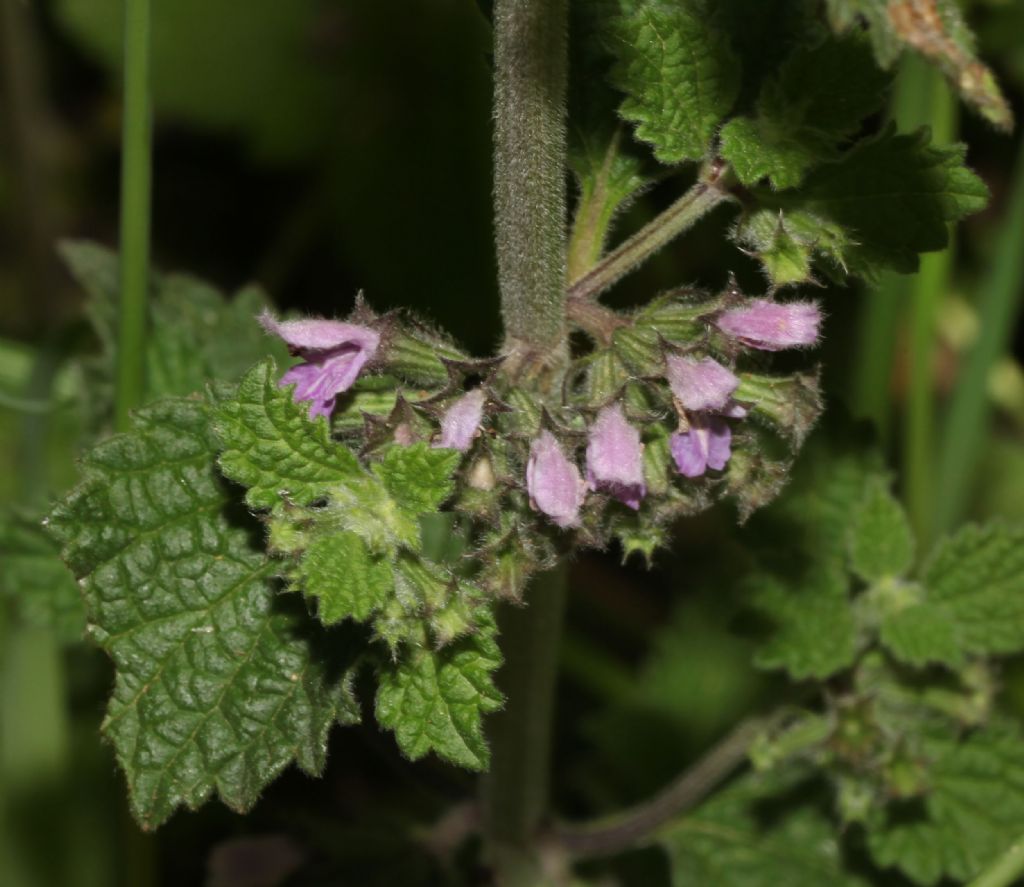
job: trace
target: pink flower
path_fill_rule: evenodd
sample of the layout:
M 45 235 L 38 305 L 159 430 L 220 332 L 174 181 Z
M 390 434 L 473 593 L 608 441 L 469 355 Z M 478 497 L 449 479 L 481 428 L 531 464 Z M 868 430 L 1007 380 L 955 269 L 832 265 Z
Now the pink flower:
M 739 379 L 729 370 L 711 358 L 698 359 L 671 354 L 666 357 L 667 372 L 666 376 L 674 396 L 685 409 L 697 411 L 707 410 L 718 411 L 725 409 L 730 400 L 731 396 L 739 385 Z
M 293 397 L 296 402 L 310 401 L 309 413 L 310 419 L 320 415 L 329 416 L 333 410 L 336 396 L 350 388 L 367 362 L 375 355 L 380 341 L 380 335 L 372 328 L 326 319 L 310 319 L 294 321 L 279 321 L 268 312 L 264 312 L 258 319 L 267 331 L 283 339 L 292 353 L 302 357 L 304 361 L 288 370 L 279 382 L 281 386 L 295 384 Z
M 577 525 L 585 494 L 585 485 L 578 469 L 563 453 L 556 438 L 545 429 L 532 443 L 526 473 L 526 482 L 532 506 L 548 516 L 559 526 L 565 528 Z
M 477 388 L 459 398 L 449 406 L 441 421 L 441 436 L 432 446 L 440 448 L 449 448 L 464 452 L 471 447 L 482 419 L 485 396 L 483 389 Z
M 765 350 L 779 350 L 787 348 L 814 345 L 818 338 L 822 314 L 816 302 L 777 303 L 766 299 L 757 299 L 749 301 L 744 307 L 725 311 L 714 321 L 721 331 L 750 347 Z
M 690 428 L 688 432 L 673 434 L 670 441 L 670 448 L 678 470 L 684 476 L 692 478 L 702 476 L 708 468 L 722 471 L 731 457 L 731 428 L 721 417 L 695 415 L 690 418 Z
M 620 405 L 616 404 L 602 409 L 590 429 L 589 440 L 586 454 L 588 487 L 593 490 L 604 490 L 634 510 L 639 508 L 640 502 L 646 494 L 643 472 L 643 448 L 638 431 L 627 422 Z

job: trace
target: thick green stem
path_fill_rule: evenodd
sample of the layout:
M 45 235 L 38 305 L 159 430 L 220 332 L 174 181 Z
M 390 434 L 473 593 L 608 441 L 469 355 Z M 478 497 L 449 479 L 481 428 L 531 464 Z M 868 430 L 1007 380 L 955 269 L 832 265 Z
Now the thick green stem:
M 568 296 L 569 301 L 581 301 L 595 298 L 632 270 L 688 229 L 697 221 L 721 203 L 729 199 L 729 193 L 721 184 L 725 169 L 717 166 L 705 173 L 700 181 L 668 208 L 605 257 L 569 287 Z
M 143 399 L 145 363 L 146 305 L 149 275 L 150 233 L 152 116 L 150 98 L 150 54 L 151 0 L 125 0 L 124 91 L 124 112 L 122 146 L 120 260 L 120 300 L 115 412 L 117 430 L 128 428 L 129 414 Z
M 484 783 L 484 830 L 489 855 L 499 887 L 536 887 L 545 883 L 543 849 L 538 839 L 548 807 L 552 728 L 559 649 L 566 598 L 567 566 L 563 564 L 532 579 L 526 591 L 525 606 L 507 606 L 500 619 L 502 649 L 505 660 L 498 679 L 507 700 L 504 710 L 493 716 L 488 726 L 492 755 L 492 765 Z
M 495 165 L 494 176 L 496 240 L 500 291 L 507 350 L 516 365 L 534 363 L 555 366 L 563 362 L 567 347 L 564 302 L 566 267 L 566 171 L 567 133 L 566 112 L 568 0 L 497 0 L 494 7 L 495 49 Z

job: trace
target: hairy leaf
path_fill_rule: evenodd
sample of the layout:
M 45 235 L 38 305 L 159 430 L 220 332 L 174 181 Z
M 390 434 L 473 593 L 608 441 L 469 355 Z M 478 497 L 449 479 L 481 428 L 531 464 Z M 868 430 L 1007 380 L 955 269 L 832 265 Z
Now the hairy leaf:
M 739 89 L 739 66 L 726 37 L 715 22 L 710 6 L 703 0 L 641 0 L 627 5 L 614 27 L 614 49 L 617 59 L 611 79 L 627 96 L 620 109 L 621 116 L 635 124 L 638 139 L 652 144 L 656 158 L 667 164 L 704 158 L 714 133 L 734 103 Z
M 920 802 L 891 803 L 869 821 L 868 847 L 878 865 L 897 867 L 918 885 L 933 885 L 945 877 L 961 883 L 968 881 L 1019 837 L 1021 823 L 1024 819 L 1024 737 L 1017 725 L 1002 721 L 961 738 L 945 733 L 922 737 L 920 753 L 929 787 Z
M 1024 651 L 1024 528 L 997 524 L 983 527 L 969 526 L 938 546 L 922 569 L 918 593 L 902 607 L 893 607 L 882 625 L 882 641 L 899 657 L 911 663 L 940 662 L 955 666 L 975 655 L 1007 655 Z
M 814 48 L 799 50 L 787 60 L 776 77 L 764 84 L 754 116 L 737 118 L 726 124 L 721 133 L 721 154 L 730 163 L 741 182 L 750 184 L 767 177 L 773 186 L 780 189 L 798 186 L 809 168 L 838 157 L 840 144 L 859 129 L 862 120 L 882 106 L 888 77 L 876 67 L 869 48 L 859 40 L 827 40 Z
M 264 786 L 293 760 L 309 773 L 319 773 L 324 764 L 327 733 L 335 719 L 351 722 L 359 718 L 342 670 L 333 669 L 314 648 L 320 636 L 314 624 L 275 593 L 273 567 L 253 544 L 253 530 L 217 473 L 210 410 L 200 401 L 166 400 L 138 412 L 132 432 L 102 443 L 84 458 L 84 481 L 53 511 L 50 526 L 63 545 L 65 559 L 80 578 L 93 635 L 115 662 L 118 677 L 104 726 L 127 776 L 133 810 L 145 828 L 161 824 L 180 803 L 195 808 L 216 792 L 233 810 L 249 809 Z
M 469 769 L 482 770 L 488 767 L 489 754 L 482 728 L 482 715 L 499 710 L 503 699 L 494 684 L 492 675 L 501 661 L 492 621 L 475 635 L 466 637 L 436 652 L 422 645 L 399 662 L 385 665 L 380 668 L 376 713 L 381 724 L 394 730 L 400 747 L 414 761 L 432 751 Z
M 826 884 L 838 887 L 867 887 L 868 882 L 845 870 L 835 827 L 811 785 L 801 784 L 800 771 L 785 773 L 754 774 L 743 777 L 721 791 L 699 809 L 660 830 L 659 841 L 669 855 L 673 886 L 682 887 L 693 885 L 714 885 L 720 887 L 821 887 Z
M 307 547 L 293 573 L 293 580 L 300 590 L 318 599 L 318 616 L 323 623 L 332 624 L 348 618 L 364 622 L 385 605 L 393 592 L 395 584 L 391 566 L 385 557 L 371 555 L 362 539 L 351 531 L 317 536 Z
M 914 540 L 905 512 L 889 491 L 887 485 L 882 480 L 876 480 L 870 486 L 853 518 L 849 533 L 850 559 L 852 570 L 868 583 L 902 576 L 911 566 L 913 559 Z
M 975 41 L 963 18 L 957 0 L 826 0 L 833 25 L 837 30 L 847 30 L 861 18 L 867 22 L 874 50 L 880 64 L 890 68 L 906 46 L 915 50 L 938 67 L 966 101 L 1000 129 L 1011 129 L 1013 119 L 1012 112 L 991 71 L 978 60 L 975 54 Z

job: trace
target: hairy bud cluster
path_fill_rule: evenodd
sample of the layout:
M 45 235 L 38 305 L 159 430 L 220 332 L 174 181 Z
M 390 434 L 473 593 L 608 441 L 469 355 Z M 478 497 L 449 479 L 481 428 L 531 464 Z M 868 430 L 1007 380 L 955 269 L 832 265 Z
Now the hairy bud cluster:
M 817 385 L 813 375 L 769 376 L 748 370 L 748 353 L 811 346 L 818 340 L 821 317 L 817 303 L 747 299 L 734 290 L 710 299 L 690 292 L 670 294 L 623 321 L 606 344 L 576 361 L 557 396 L 516 387 L 502 372 L 501 361 L 473 361 L 434 332 L 389 314 L 380 318 L 361 305 L 349 322 L 314 319 L 281 322 L 266 314 L 260 321 L 303 360 L 281 377 L 297 401 L 308 402 L 310 417 L 332 417 L 336 434 L 358 440 L 358 450 L 370 459 L 376 446 L 422 442 L 465 454 L 456 510 L 479 519 L 482 556 L 497 588 L 515 593 L 523 559 L 537 566 L 572 537 L 581 544 L 602 545 L 617 537 L 628 551 L 651 553 L 669 519 L 704 508 L 720 493 L 732 494 L 744 515 L 775 494 L 789 465 L 763 438 L 768 428 L 796 449 L 819 412 Z

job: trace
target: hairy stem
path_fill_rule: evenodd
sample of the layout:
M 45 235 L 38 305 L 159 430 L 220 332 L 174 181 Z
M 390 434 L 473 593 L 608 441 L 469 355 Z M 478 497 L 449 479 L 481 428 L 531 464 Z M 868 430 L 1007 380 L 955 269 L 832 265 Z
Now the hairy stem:
M 1024 835 L 1016 841 L 998 858 L 986 869 L 967 885 L 967 887 L 1010 887 L 1024 876 Z
M 572 856 L 579 858 L 591 858 L 614 855 L 639 845 L 666 822 L 696 806 L 723 780 L 744 762 L 751 744 L 757 736 L 773 722 L 773 718 L 745 720 L 708 752 L 693 766 L 651 799 L 619 813 L 592 823 L 566 824 L 558 827 L 555 833 L 556 843 Z
M 494 6 L 495 50 L 495 160 L 494 179 L 496 239 L 501 304 L 508 352 L 514 364 L 537 362 L 551 366 L 563 362 L 566 351 L 564 292 L 566 272 L 566 174 L 567 128 L 566 117 L 568 0 L 497 0 Z
M 124 92 L 124 112 L 122 142 L 120 255 L 120 292 L 115 413 L 117 430 L 126 430 L 130 411 L 140 404 L 143 397 L 145 364 L 146 304 L 149 278 L 152 128 L 150 94 L 150 42 L 151 0 L 125 0 Z
M 716 163 L 706 171 L 699 181 L 674 203 L 622 244 L 603 258 L 590 270 L 570 285 L 567 296 L 569 300 L 583 300 L 595 298 L 674 239 L 684 232 L 710 211 L 731 197 L 723 184 L 727 169 Z
M 499 887 L 535 887 L 545 883 L 542 850 L 538 838 L 548 807 L 550 754 L 558 659 L 566 595 L 567 566 L 563 564 L 532 579 L 526 591 L 525 606 L 507 606 L 500 619 L 502 649 L 505 660 L 498 679 L 507 700 L 505 708 L 491 718 L 488 729 L 492 752 L 492 766 L 484 782 L 484 835 Z

